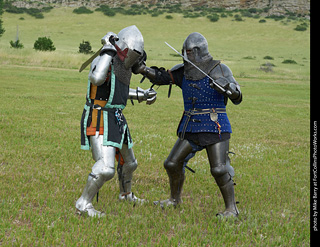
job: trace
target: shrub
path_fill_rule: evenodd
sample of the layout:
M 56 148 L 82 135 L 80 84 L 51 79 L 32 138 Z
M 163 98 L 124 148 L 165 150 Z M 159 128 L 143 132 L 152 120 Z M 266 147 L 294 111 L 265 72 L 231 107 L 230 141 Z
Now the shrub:
M 297 64 L 297 62 L 291 59 L 287 59 L 285 60 L 281 63 L 288 64 Z
M 53 51 L 57 48 L 55 48 L 51 39 L 46 37 L 40 37 L 35 41 L 34 45 L 34 49 L 36 50 L 43 51 Z
M 211 15 L 206 17 L 212 22 L 217 22 L 219 19 L 219 15 L 215 14 L 213 14 Z
M 36 8 L 26 8 L 24 7 L 20 8 L 13 5 L 8 1 L 7 1 L 5 5 L 5 8 L 6 12 L 18 14 L 26 13 L 38 19 L 43 19 L 44 17 L 43 13 L 41 12 L 50 12 L 50 10 L 54 7 L 43 7 L 42 9 Z
M 24 47 L 22 43 L 21 44 L 19 39 L 15 41 L 16 42 L 10 41 L 10 43 L 11 47 L 14 48 L 20 49 Z
M 267 62 L 267 63 L 261 65 L 261 66 L 270 67 L 274 67 L 276 66 L 272 63 Z
M 263 63 L 260 67 L 260 71 L 261 70 L 267 73 L 268 72 L 273 72 L 273 67 L 275 67 L 275 65 L 271 63 L 265 63 L 264 65 Z
M 24 11 L 28 14 L 36 18 L 37 19 L 43 19 L 44 17 L 40 9 L 34 8 L 25 8 L 26 9 Z
M 270 56 L 266 56 L 262 59 L 273 60 L 274 60 L 274 58 Z
M 24 9 L 23 8 L 19 8 L 10 4 L 6 7 L 6 12 L 11 13 L 17 14 L 21 14 L 24 13 Z
M 240 15 L 236 14 L 234 17 L 236 18 L 233 20 L 238 21 L 243 21 L 242 17 Z
M 248 12 L 253 13 L 255 13 L 260 12 L 255 8 L 250 8 L 249 7 Z
M 79 53 L 89 54 L 93 53 L 91 45 L 89 41 L 82 41 L 82 43 L 80 43 L 79 48 Z
M 307 25 L 305 24 L 299 24 L 301 25 L 297 25 L 295 29 L 294 27 L 294 30 L 299 31 L 306 31 L 307 29 Z
M 286 17 L 283 15 L 270 15 L 265 18 L 274 19 L 275 21 L 279 21 L 284 19 Z
M 168 19 L 172 19 L 174 18 L 170 15 L 166 15 L 166 17 L 164 18 Z
M 244 17 L 253 17 L 252 13 L 248 11 L 242 11 L 241 15 Z
M 116 11 L 113 9 L 112 9 L 106 5 L 101 5 L 100 7 L 95 10 L 96 11 L 101 11 L 103 14 L 108 16 L 111 17 L 116 15 Z
M 247 57 L 243 57 L 243 59 L 248 59 L 249 60 L 257 58 L 254 56 L 245 56 Z
M 82 6 L 73 10 L 73 13 L 80 14 L 90 14 L 94 12 L 84 6 Z

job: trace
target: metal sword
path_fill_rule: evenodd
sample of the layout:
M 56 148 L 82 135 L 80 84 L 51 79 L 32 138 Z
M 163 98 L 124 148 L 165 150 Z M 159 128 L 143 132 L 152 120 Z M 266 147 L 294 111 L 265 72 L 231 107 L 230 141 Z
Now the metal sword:
M 95 58 L 99 55 L 101 50 L 102 50 L 103 47 L 101 47 L 98 51 L 85 62 L 83 63 L 79 70 L 79 72 L 82 72 Z
M 228 90 L 226 90 L 217 83 L 216 83 L 214 79 L 202 70 L 187 58 L 187 56 L 184 56 L 176 50 L 176 49 L 166 42 L 164 43 L 168 46 L 179 55 L 186 61 L 196 68 L 197 69 L 206 76 L 210 79 L 211 79 L 212 83 L 224 93 L 228 94 L 229 95 L 233 94 Z

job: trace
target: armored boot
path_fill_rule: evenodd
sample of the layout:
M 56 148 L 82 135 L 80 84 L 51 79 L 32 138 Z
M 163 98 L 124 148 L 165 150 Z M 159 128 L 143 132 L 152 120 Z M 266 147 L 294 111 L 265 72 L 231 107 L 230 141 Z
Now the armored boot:
M 228 217 L 234 217 L 238 216 L 239 212 L 236 206 L 233 178 L 235 174 L 233 167 L 231 165 L 229 155 L 228 157 L 229 151 L 229 141 L 227 140 L 207 147 L 207 153 L 209 158 L 211 169 L 211 173 L 220 189 L 222 195 L 224 200 L 225 206 L 225 211 L 217 214 L 217 216 Z
M 164 200 L 154 201 L 155 206 L 156 205 L 160 205 L 162 208 L 166 206 L 176 206 L 181 203 L 183 202 L 181 198 L 185 177 L 184 173 L 178 173 L 172 174 L 167 168 L 167 172 L 169 179 L 170 188 L 171 194 L 170 192 L 171 196 L 169 199 Z
M 229 172 L 224 173 L 222 176 L 217 176 L 218 170 L 222 171 L 226 169 L 228 169 L 232 173 L 233 168 L 227 163 L 227 167 L 226 165 L 218 167 L 214 169 L 216 172 L 215 176 L 216 175 L 215 179 L 223 197 L 225 205 L 225 210 L 224 212 L 220 212 L 216 215 L 218 216 L 227 217 L 237 217 L 239 213 L 239 212 L 236 205 L 234 189 L 234 183 L 232 179 L 232 177 Z
M 146 202 L 146 200 L 145 199 L 141 199 L 136 196 L 135 196 L 133 192 L 131 192 L 131 180 L 119 179 L 120 192 L 119 196 L 119 200 L 121 201 L 125 201 L 137 203 L 142 204 Z M 128 191 L 130 192 L 125 192 Z
M 83 213 L 87 213 L 91 217 L 101 217 L 105 216 L 105 214 L 100 212 L 100 211 L 95 210 L 92 204 L 92 200 L 104 183 L 104 182 L 101 176 L 99 177 L 95 175 L 91 172 L 88 178 L 87 183 L 80 198 L 77 200 L 76 205 L 77 210 L 82 214 Z
M 185 177 L 183 165 L 187 162 L 186 159 L 191 152 L 192 152 L 192 148 L 188 141 L 178 138 L 175 144 L 168 157 L 164 163 L 164 168 L 165 168 L 169 178 L 170 190 L 170 198 L 166 200 L 154 201 L 154 205 L 160 205 L 161 207 L 168 206 L 175 206 L 182 202 L 181 196 L 183 188 Z
M 168 172 L 170 187 L 171 193 L 171 197 L 170 199 L 177 204 L 182 203 L 181 194 L 182 194 L 183 186 L 185 180 L 185 176 L 183 173 L 179 174 L 171 174 L 170 176 Z
M 219 187 L 224 200 L 225 206 L 225 210 L 224 212 L 220 212 L 216 215 L 218 216 L 227 217 L 237 217 L 239 214 L 239 212 L 236 205 L 234 189 L 234 182 L 231 180 L 228 181 L 227 184 L 220 186 Z
M 128 164 L 126 163 L 122 165 L 118 165 L 117 171 L 118 173 L 120 191 L 119 198 L 120 201 L 125 201 L 143 204 L 146 200 L 138 198 L 134 194 L 131 190 L 131 183 L 133 175 L 133 173 L 137 166 L 137 162 L 135 159 L 134 161 Z
M 166 206 L 174 206 L 174 207 L 183 202 L 181 198 L 182 186 L 183 186 L 184 178 L 183 176 L 183 179 L 174 181 L 170 179 L 169 178 L 170 182 L 171 195 L 170 199 L 156 201 L 152 202 L 155 204 L 153 205 L 159 205 L 163 208 Z

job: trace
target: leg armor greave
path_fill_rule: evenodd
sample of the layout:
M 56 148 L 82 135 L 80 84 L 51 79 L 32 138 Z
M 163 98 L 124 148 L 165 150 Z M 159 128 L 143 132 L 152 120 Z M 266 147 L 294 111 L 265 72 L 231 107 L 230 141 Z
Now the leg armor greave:
M 170 200 L 174 201 L 174 202 L 178 203 L 182 202 L 181 198 L 181 194 L 185 177 L 183 169 L 184 162 L 186 157 L 192 152 L 192 148 L 188 141 L 184 140 L 178 139 L 172 150 L 168 157 L 164 163 L 164 166 L 167 172 L 169 179 L 170 188 L 171 192 L 171 196 Z
M 96 216 L 101 217 L 101 212 L 95 210 L 92 205 L 92 201 L 94 197 L 98 192 L 105 182 L 109 180 L 115 175 L 114 162 L 116 149 L 112 147 L 102 145 L 103 137 L 101 134 L 98 138 L 94 136 L 89 140 L 91 140 L 92 150 L 93 157 L 96 162 L 92 168 L 92 172 L 88 176 L 87 183 L 80 198 L 76 201 L 76 208 L 81 212 L 87 212 L 89 216 Z
M 113 177 L 115 173 L 114 168 L 112 169 L 111 167 L 105 166 L 104 162 L 102 160 L 98 160 L 93 167 L 92 171 L 89 175 L 87 181 L 87 183 L 80 198 L 77 200 L 76 204 L 76 208 L 81 212 L 87 212 L 89 216 L 96 216 L 100 217 L 102 213 L 98 211 L 93 208 L 92 201 L 94 197 L 98 192 L 105 182 L 109 180 Z
M 220 215 L 225 216 L 238 216 L 239 212 L 236 206 L 234 191 L 234 181 L 233 183 L 234 170 L 230 164 L 230 160 L 228 156 L 229 146 L 229 140 L 211 145 L 207 147 L 207 153 L 209 158 L 211 169 L 211 175 L 215 178 L 216 182 L 219 187 L 224 200 L 226 209 L 223 213 L 220 213 Z
M 119 165 L 117 169 L 118 173 L 119 181 L 120 192 L 121 196 L 124 196 L 130 193 L 131 191 L 131 183 L 133 175 L 133 173 L 136 169 L 138 164 L 137 165 L 137 160 L 135 160 L 130 163 L 124 163 L 123 165 Z
M 137 160 L 136 160 L 132 149 L 128 149 L 128 145 L 123 145 L 123 147 L 120 151 L 122 157 L 124 161 L 124 163 L 122 166 L 119 161 L 117 170 L 118 174 L 120 191 L 119 198 L 119 200 L 124 200 L 132 202 L 137 202 L 142 203 L 146 200 L 140 199 L 133 194 L 135 193 L 132 193 L 131 188 L 132 183 L 133 173 L 136 169 L 138 165 Z
M 76 204 L 76 208 L 81 212 L 88 212 L 89 216 L 96 216 L 94 215 L 90 215 L 90 208 L 94 210 L 92 205 L 92 201 L 94 197 L 102 186 L 104 182 L 103 181 L 102 176 L 99 177 L 90 172 L 90 175 L 88 176 L 87 183 L 80 198 L 77 200 Z
M 183 172 L 183 162 L 176 163 L 168 160 L 164 161 L 164 166 L 167 172 L 169 179 L 170 188 L 171 192 L 171 197 L 170 199 L 175 202 L 178 203 L 182 202 L 181 197 L 182 190 L 184 181 L 185 180 L 185 176 Z

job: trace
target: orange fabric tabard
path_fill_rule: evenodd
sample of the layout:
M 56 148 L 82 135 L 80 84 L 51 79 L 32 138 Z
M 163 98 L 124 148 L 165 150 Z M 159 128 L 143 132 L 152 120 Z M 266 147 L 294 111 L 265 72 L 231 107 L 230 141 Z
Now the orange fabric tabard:
M 90 136 L 95 135 L 96 131 L 97 121 L 98 115 L 98 111 L 97 109 L 93 109 L 92 112 L 92 121 L 90 126 L 88 127 L 87 128 L 87 135 Z M 90 94 L 90 99 L 95 99 L 94 101 L 94 104 L 103 107 L 106 105 L 107 101 L 101 100 L 96 100 L 95 98 L 96 96 L 97 90 L 97 86 L 95 86 L 92 84 L 91 83 Z M 101 111 L 100 125 L 99 134 L 102 135 L 103 135 L 104 127 L 103 115 L 103 111 Z

